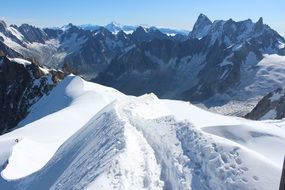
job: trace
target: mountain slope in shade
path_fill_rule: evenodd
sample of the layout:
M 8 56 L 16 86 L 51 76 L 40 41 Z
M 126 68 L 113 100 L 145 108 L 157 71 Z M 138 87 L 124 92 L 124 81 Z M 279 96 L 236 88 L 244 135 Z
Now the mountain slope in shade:
M 250 121 L 245 119 L 214 114 L 196 107 L 187 102 L 168 100 L 160 100 L 154 94 L 149 94 L 138 97 L 127 96 L 113 89 L 96 84 L 87 82 L 78 77 L 68 76 L 46 96 L 33 105 L 30 113 L 23 122 L 23 127 L 1 136 L 0 137 L 0 147 L 3 147 L 0 157 L 1 172 L 0 189 L 67 189 L 71 188 L 80 189 L 243 189 L 278 189 L 284 152 L 285 138 L 285 121 Z

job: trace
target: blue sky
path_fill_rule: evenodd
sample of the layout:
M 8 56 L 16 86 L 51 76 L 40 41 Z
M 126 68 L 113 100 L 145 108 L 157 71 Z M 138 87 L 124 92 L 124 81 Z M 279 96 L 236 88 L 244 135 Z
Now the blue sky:
M 200 12 L 206 14 L 211 20 L 218 19 L 227 19 L 232 18 L 235 20 L 243 20 L 249 18 L 256 22 L 259 17 L 263 16 L 265 24 L 266 23 L 283 35 L 285 35 L 285 0 L 0 0 L 1 6 L 0 18 L 11 24 L 16 24 L 27 23 L 42 27 L 47 26 L 61 26 L 71 22 L 75 24 L 87 24 L 87 23 L 104 25 L 112 21 L 115 21 L 124 24 L 144 24 L 177 28 L 191 29 L 197 18 Z

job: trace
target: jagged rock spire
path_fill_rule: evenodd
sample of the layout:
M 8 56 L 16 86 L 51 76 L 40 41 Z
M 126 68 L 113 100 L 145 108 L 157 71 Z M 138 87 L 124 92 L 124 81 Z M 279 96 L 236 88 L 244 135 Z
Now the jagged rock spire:
M 262 31 L 263 27 L 264 29 L 263 19 L 261 16 L 258 21 L 257 23 L 256 21 L 254 28 L 256 32 L 258 32 Z
M 206 15 L 202 14 L 200 14 L 195 24 L 196 25 L 203 24 L 208 25 L 212 24 L 212 22 Z
M 200 14 L 197 20 L 194 25 L 192 32 L 191 31 L 190 36 L 196 38 L 201 38 L 205 36 L 203 35 L 205 35 L 212 24 L 212 21 L 205 15 L 204 14 Z

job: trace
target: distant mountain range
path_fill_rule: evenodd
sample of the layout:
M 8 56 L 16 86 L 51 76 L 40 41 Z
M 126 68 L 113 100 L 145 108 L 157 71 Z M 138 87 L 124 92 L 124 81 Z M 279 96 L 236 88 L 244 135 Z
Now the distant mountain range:
M 159 28 L 138 26 L 139 27 L 124 26 L 114 23 L 102 27 L 90 25 L 78 26 L 69 24 L 62 28 L 39 28 L 26 24 L 19 26 L 14 25 L 8 26 L 4 22 L 0 22 L 0 51 L 11 57 L 33 58 L 43 65 L 54 68 L 60 68 L 65 64 L 79 71 L 85 78 L 117 89 L 127 94 L 140 95 L 146 93 L 153 92 L 160 97 L 166 98 L 188 100 L 200 104 L 220 113 L 235 115 L 244 115 L 250 111 L 264 95 L 284 86 L 285 82 L 284 72 L 285 64 L 284 60 L 285 50 L 285 39 L 264 23 L 261 17 L 256 23 L 249 19 L 244 21 L 224 20 L 211 21 L 206 15 L 200 14 L 191 32 L 187 34 L 176 31 L 175 35 L 169 35 L 172 31 Z
M 105 69 L 113 57 L 122 53 L 128 48 L 137 43 L 144 41 L 149 41 L 156 38 L 160 39 L 183 40 L 187 40 L 187 35 L 176 34 L 174 35 L 168 35 L 153 27 L 148 28 L 139 26 L 137 28 L 133 27 L 134 31 L 130 34 L 125 33 L 123 30 L 118 31 L 118 26 L 115 27 L 114 23 L 110 24 L 105 27 L 94 26 L 93 29 L 86 29 L 89 27 L 81 27 L 69 24 L 61 28 L 46 28 L 42 29 L 26 24 L 19 26 L 14 25 L 8 26 L 2 21 L 0 24 L 0 41 L 4 52 L 13 57 L 18 57 L 21 55 L 24 57 L 35 58 L 42 64 L 53 67 L 61 67 L 65 61 L 66 62 L 79 69 L 84 76 L 89 77 L 93 77 Z M 123 29 L 127 28 L 125 25 Z
M 177 34 L 186 35 L 188 35 L 190 31 L 189 30 L 165 28 L 166 27 L 157 27 L 145 25 L 133 25 L 135 26 L 129 25 L 122 25 L 116 22 L 112 22 L 104 26 L 95 25 L 89 24 L 79 25 L 80 28 L 93 31 L 97 30 L 102 27 L 106 28 L 108 30 L 114 34 L 116 34 L 121 31 L 123 31 L 127 34 L 131 34 L 132 33 L 139 27 L 147 28 L 148 29 L 150 28 L 157 29 L 163 33 L 169 35 L 173 36 Z

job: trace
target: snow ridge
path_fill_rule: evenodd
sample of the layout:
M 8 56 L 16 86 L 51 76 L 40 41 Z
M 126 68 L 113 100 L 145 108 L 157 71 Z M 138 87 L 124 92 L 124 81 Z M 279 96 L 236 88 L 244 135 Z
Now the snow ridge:
M 145 95 L 138 97 L 126 96 L 113 89 L 86 82 L 78 77 L 70 76 L 41 101 L 48 102 L 48 98 L 53 99 L 69 95 L 70 101 L 65 107 L 55 110 L 53 114 L 44 115 L 21 128 L 0 137 L 0 147 L 10 147 L 0 155 L 0 162 L 2 166 L 0 181 L 0 188 L 15 190 L 30 189 L 90 189 L 154 189 L 193 190 L 225 189 L 229 190 L 238 189 L 277 189 L 281 172 L 282 148 L 285 144 L 284 122 L 274 123 L 255 122 L 229 117 L 207 112 L 185 102 L 158 99 L 154 94 Z M 42 159 L 40 154 L 37 160 L 24 159 L 22 163 L 14 157 L 22 158 L 30 153 L 24 150 L 32 146 L 40 148 L 47 147 L 51 152 Z M 19 163 L 34 169 L 27 171 L 20 167 Z M 33 162 L 41 163 L 41 168 L 33 166 Z M 266 144 L 276 149 L 267 149 Z M 39 106 L 48 109 L 49 105 Z M 17 144 L 14 139 L 20 139 Z M 272 158 L 268 155 L 273 155 L 277 158 Z M 50 123 L 44 127 L 44 123 Z M 17 150 L 20 146 L 22 151 Z M 39 105 L 35 105 L 34 110 Z M 76 120 L 81 117 L 81 121 Z M 9 176 L 6 171 L 10 171 Z M 229 128 L 231 133 L 227 132 Z M 100 105 L 96 106 L 100 101 Z M 266 123 L 267 127 L 263 127 Z

